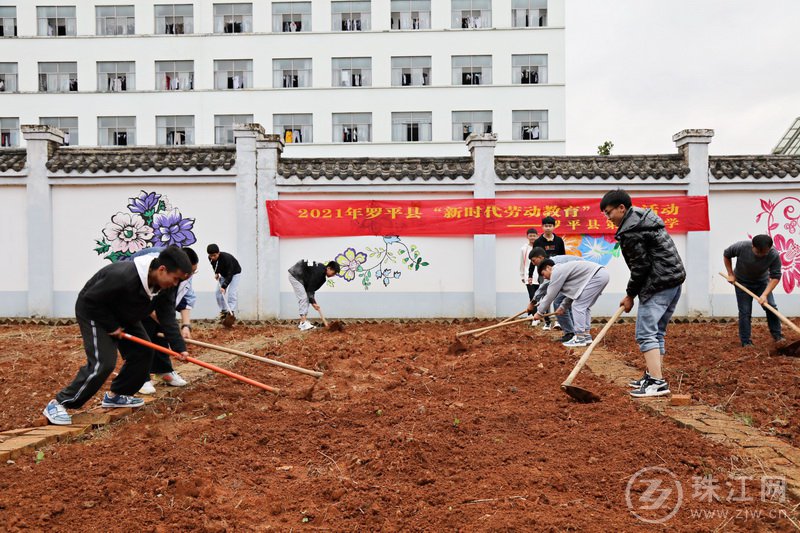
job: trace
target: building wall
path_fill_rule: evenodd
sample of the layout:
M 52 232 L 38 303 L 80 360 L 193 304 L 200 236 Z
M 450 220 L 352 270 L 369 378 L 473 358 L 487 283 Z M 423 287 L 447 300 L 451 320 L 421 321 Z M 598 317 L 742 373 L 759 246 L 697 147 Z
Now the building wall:
M 136 36 L 95 36 L 95 0 L 57 0 L 46 5 L 76 5 L 78 37 L 36 37 L 36 5 L 32 2 L 16 2 L 19 38 L 2 39 L 2 61 L 18 62 L 19 94 L 0 93 L 0 116 L 18 117 L 21 124 L 38 124 L 40 117 L 78 116 L 81 145 L 97 145 L 97 116 L 136 116 L 137 145 L 156 144 L 156 115 L 194 115 L 196 144 L 214 144 L 214 114 L 252 114 L 255 121 L 272 130 L 273 114 L 313 113 L 314 144 L 289 144 L 285 155 L 295 157 L 338 157 L 356 154 L 371 156 L 415 155 L 430 156 L 464 155 L 464 142 L 452 140 L 452 111 L 492 110 L 494 131 L 500 133 L 499 154 L 564 154 L 565 147 L 564 0 L 549 0 L 548 28 L 511 28 L 511 0 L 493 1 L 493 28 L 470 30 L 450 29 L 450 2 L 432 1 L 432 30 L 389 31 L 390 2 L 372 1 L 372 31 L 362 32 L 330 32 L 330 0 L 313 0 L 313 33 L 271 33 L 271 2 L 253 2 L 253 34 L 213 35 L 213 0 L 194 1 L 195 35 L 154 35 L 153 2 L 136 2 Z M 493 84 L 489 86 L 451 86 L 451 59 L 452 55 L 492 55 Z M 77 61 L 79 93 L 38 93 L 38 65 L 40 61 Z M 391 56 L 432 56 L 432 87 L 391 87 Z M 432 112 L 432 142 L 395 144 L 391 140 L 391 112 Z M 372 57 L 373 87 L 331 88 L 331 57 Z M 136 61 L 136 92 L 97 93 L 97 61 Z M 214 59 L 253 59 L 254 88 L 222 91 L 213 89 Z M 308 88 L 272 89 L 272 60 L 276 58 L 312 58 L 313 86 Z M 332 113 L 372 112 L 372 143 L 332 143 Z M 194 91 L 155 91 L 155 60 L 194 60 Z M 548 110 L 549 139 L 537 141 L 511 141 L 512 110 Z M 511 85 L 511 56 L 515 54 L 548 54 L 548 84 Z
M 168 206 L 193 222 L 194 247 L 202 259 L 194 282 L 198 295 L 197 318 L 216 316 L 213 273 L 205 259 L 205 246 L 213 241 L 239 258 L 243 267 L 242 318 L 293 318 L 298 309 L 285 271 L 299 259 L 331 261 L 341 254 L 362 253 L 363 268 L 372 268 L 389 250 L 396 255 L 383 266 L 388 272 L 365 285 L 363 278 L 335 278 L 320 290 L 319 299 L 328 317 L 351 318 L 509 316 L 522 310 L 527 296 L 518 276 L 519 249 L 525 241 L 523 227 L 519 236 L 390 237 L 272 238 L 264 214 L 265 199 L 365 199 L 466 198 L 485 197 L 548 198 L 590 198 L 598 200 L 608 190 L 622 185 L 635 196 L 684 195 L 703 186 L 708 190 L 710 231 L 673 236 L 688 275 L 677 314 L 736 315 L 733 289 L 716 274 L 722 267 L 722 250 L 731 243 L 759 233 L 771 232 L 784 260 L 784 282 L 776 290 L 779 307 L 789 315 L 800 314 L 800 301 L 791 297 L 800 287 L 800 249 L 796 245 L 800 204 L 800 177 L 774 176 L 755 179 L 714 179 L 709 174 L 708 159 L 700 156 L 711 135 L 684 148 L 689 171 L 686 177 L 643 178 L 618 175 L 574 177 L 567 186 L 535 177 L 499 180 L 493 164 L 492 135 L 469 140 L 476 173 L 465 180 L 376 180 L 341 177 L 314 183 L 275 174 L 281 142 L 273 137 L 263 138 L 251 127 L 237 130 L 236 167 L 229 169 L 70 172 L 47 170 L 43 135 L 53 135 L 47 127 L 33 131 L 39 138 L 29 137 L 27 166 L 22 172 L 0 172 L 0 224 L 14 230 L 0 232 L 0 245 L 6 252 L 0 286 L 0 316 L 31 316 L 31 302 L 47 302 L 41 286 L 31 286 L 27 281 L 48 272 L 52 280 L 52 305 L 46 316 L 72 317 L 75 297 L 87 279 L 108 262 L 95 250 L 106 226 L 117 213 L 130 213 L 129 200 L 143 192 L 160 194 Z M 593 310 L 597 316 L 611 314 L 624 294 L 629 272 L 622 257 L 614 257 L 606 264 L 613 279 Z M 398 258 L 400 246 L 419 251 L 428 265 L 413 271 L 404 270 Z M 647 168 L 646 156 L 629 156 L 622 163 Z M 46 210 L 53 220 L 47 228 L 38 224 Z M 46 179 L 49 190 L 33 184 L 32 180 Z M 41 265 L 47 259 L 52 248 L 52 264 Z M 558 163 L 570 166 L 570 157 Z

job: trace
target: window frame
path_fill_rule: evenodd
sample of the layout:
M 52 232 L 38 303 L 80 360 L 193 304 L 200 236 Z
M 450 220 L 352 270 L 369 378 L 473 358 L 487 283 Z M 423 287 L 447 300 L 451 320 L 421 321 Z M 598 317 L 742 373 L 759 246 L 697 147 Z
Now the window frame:
M 253 88 L 253 59 L 223 59 L 221 60 L 214 60 L 214 86 L 215 90 L 237 90 Z M 237 74 L 240 76 L 241 85 L 237 87 L 235 85 Z M 237 66 L 242 66 L 242 68 L 237 68 Z M 224 64 L 230 64 L 229 67 Z
M 2 82 L 2 87 L 0 87 L 0 92 L 14 93 L 19 92 L 18 77 L 18 62 L 0 62 L 0 82 Z M 9 86 L 9 80 L 13 80 L 13 86 Z
M 311 1 L 304 1 L 300 2 L 272 2 L 272 29 L 273 33 L 306 33 L 312 31 L 313 6 Z M 308 6 L 307 11 L 294 11 L 294 6 Z M 289 12 L 277 12 L 275 8 L 281 8 L 285 6 L 290 6 Z M 290 26 L 294 21 L 296 29 L 291 29 Z M 296 24 L 299 20 L 299 26 Z
M 512 110 L 512 140 L 517 141 L 526 141 L 549 140 L 549 110 Z M 533 116 L 535 114 L 541 114 L 542 118 Z M 530 129 L 530 133 L 526 133 L 525 128 Z M 527 114 L 527 118 L 522 116 L 523 113 Z M 534 128 L 538 128 L 538 131 L 534 132 Z M 531 136 L 538 133 L 536 137 Z
M 331 0 L 331 32 L 371 31 L 371 19 L 372 9 L 371 0 Z M 367 11 L 355 11 L 354 7 L 360 7 L 353 4 L 364 4 L 370 9 Z M 357 19 L 353 16 L 357 14 Z M 345 15 L 350 16 L 345 19 Z M 341 6 L 341 10 L 337 9 Z
M 156 35 L 188 35 L 194 33 L 194 4 L 154 4 L 154 27 Z M 190 14 L 176 14 L 176 8 L 188 8 Z M 162 15 L 158 14 L 159 8 L 171 8 L 171 13 Z M 180 32 L 174 31 L 167 32 L 168 26 L 173 30 L 180 24 L 183 31 Z M 168 25 L 168 19 L 174 19 Z M 181 20 L 180 23 L 176 22 L 180 16 Z M 160 27 L 164 31 L 158 31 Z
M 18 36 L 17 29 L 17 11 L 16 6 L 0 6 L 0 38 L 13 38 Z M 8 35 L 8 29 L 13 27 L 12 35 Z M 10 23 L 6 21 L 14 21 Z
M 511 23 L 512 27 L 521 27 L 525 28 L 544 27 L 548 27 L 548 9 L 547 0 L 512 0 L 511 5 Z M 533 10 L 537 11 L 536 24 L 532 24 L 533 19 L 532 14 Z M 518 24 L 523 14 L 516 11 L 524 11 L 525 22 L 522 24 Z M 544 8 L 537 7 L 533 4 L 544 4 Z
M 62 5 L 56 6 L 36 6 L 37 12 L 37 36 L 56 37 L 68 37 L 77 35 L 77 27 L 76 6 Z M 43 16 L 40 14 L 49 9 L 55 9 L 55 17 L 47 15 Z M 58 34 L 58 28 L 60 28 L 58 21 L 63 19 L 64 23 L 64 34 Z M 47 29 L 55 27 L 56 30 L 50 35 Z M 55 20 L 55 26 L 49 25 L 51 20 Z M 68 16 L 71 9 L 71 16 Z
M 283 139 L 285 144 L 309 144 L 313 143 L 313 114 L 309 113 L 296 113 L 282 114 L 273 114 L 273 132 L 279 135 Z M 279 117 L 290 117 L 290 120 L 283 122 L 278 122 Z M 308 116 L 307 123 L 296 121 L 297 118 L 304 118 Z M 292 132 L 291 139 L 289 139 L 288 132 Z M 300 137 L 294 132 L 300 132 Z
M 213 25 L 213 34 L 247 34 L 253 32 L 253 3 L 215 3 L 213 6 L 214 27 Z M 248 12 L 237 13 L 238 8 L 247 8 Z M 241 24 L 240 31 L 234 31 L 236 23 Z M 223 13 L 221 12 L 230 7 L 230 13 Z M 236 20 L 238 17 L 242 17 L 240 21 Z
M 391 112 L 392 130 L 392 142 L 412 143 L 427 142 L 432 142 L 432 112 L 428 111 L 419 111 L 415 112 Z M 400 138 L 403 130 L 395 126 L 405 126 L 405 138 Z M 417 138 L 413 139 L 415 128 Z M 427 129 L 422 127 L 427 125 Z M 409 133 L 412 138 L 409 139 Z
M 189 146 L 195 144 L 195 115 L 156 115 L 156 144 L 159 146 Z M 178 143 L 174 142 L 177 139 L 176 134 L 181 134 L 183 141 Z M 190 122 L 190 125 L 182 124 L 178 124 L 179 121 L 183 121 Z M 172 133 L 172 143 L 168 142 Z M 162 131 L 164 135 L 162 139 Z M 167 124 L 160 124 L 164 122 Z
M 368 143 L 372 142 L 372 112 L 366 112 L 362 113 L 354 112 L 346 113 L 332 113 L 332 142 L 337 144 L 354 143 Z M 368 122 L 358 122 L 355 117 L 361 118 L 368 117 Z M 364 132 L 366 129 L 366 138 L 364 138 Z M 359 133 L 359 127 L 361 127 L 361 133 Z M 349 117 L 349 121 L 344 119 Z
M 96 5 L 95 8 L 96 35 L 101 36 L 135 35 L 135 5 L 121 4 L 123 5 Z M 101 10 L 113 9 L 114 15 L 101 15 Z M 107 33 L 109 21 L 113 21 L 114 33 Z M 130 15 L 118 13 L 121 8 L 130 8 Z M 119 28 L 125 29 L 122 33 L 116 33 Z M 120 19 L 124 19 L 124 24 L 120 24 Z
M 246 124 L 254 122 L 254 116 L 251 114 L 223 114 L 219 115 L 214 115 L 214 143 L 217 145 L 226 145 L 235 144 L 235 139 L 233 135 L 233 126 L 236 124 Z M 219 119 L 230 119 L 230 124 L 220 124 L 221 120 Z M 220 140 L 223 135 L 226 137 L 226 142 L 220 142 Z M 230 132 L 230 143 L 227 139 L 229 137 L 228 132 Z
M 307 88 L 313 86 L 313 62 L 312 58 L 273 58 L 273 88 L 295 89 L 300 88 Z M 279 65 L 285 64 L 289 62 L 290 67 L 283 66 L 279 68 Z M 299 66 L 296 62 L 308 62 Z M 295 77 L 298 85 L 292 85 Z M 307 79 L 307 84 L 300 83 Z M 289 84 L 287 86 L 287 76 L 291 76 L 288 79 Z M 307 76 L 300 75 L 307 72 Z
M 194 90 L 194 60 L 160 60 L 155 62 L 155 91 L 190 91 Z M 178 64 L 191 64 L 191 71 L 178 70 Z M 177 80 L 177 88 L 172 88 L 163 85 L 172 85 L 173 80 Z M 172 64 L 171 70 L 163 70 L 159 68 L 163 66 L 168 66 Z M 166 75 L 169 79 L 169 81 L 162 79 L 162 75 Z M 184 74 L 183 78 L 180 74 Z
M 38 92 L 43 93 L 59 93 L 78 92 L 79 88 L 78 79 L 78 73 L 77 62 L 38 62 L 38 72 L 39 88 Z M 61 87 L 64 80 L 67 80 L 67 90 L 49 90 L 50 84 L 50 80 L 52 75 L 56 76 L 56 86 Z M 49 65 L 55 66 L 55 72 L 43 72 L 42 68 Z M 42 76 L 46 76 L 45 90 L 42 90 Z M 74 78 L 68 77 L 74 75 Z M 73 80 L 74 82 L 74 90 L 73 88 Z
M 424 29 L 431 29 L 431 0 L 391 0 L 390 5 L 390 29 L 394 31 L 414 31 Z M 427 9 L 415 8 L 414 4 L 427 4 Z
M 75 146 L 79 144 L 79 137 L 78 133 L 79 125 L 79 117 L 75 116 L 57 116 L 55 117 L 39 117 L 39 124 L 58 128 L 65 133 L 63 145 L 68 146 L 70 145 Z M 67 120 L 74 121 L 74 125 L 66 125 L 62 123 Z
M 0 147 L 16 147 L 20 146 L 20 121 L 19 117 L 0 117 Z
M 451 112 L 451 121 L 452 137 L 453 141 L 465 141 L 468 136 L 473 133 L 480 133 L 478 134 L 491 133 L 493 130 L 493 112 L 490 110 L 455 110 Z M 489 118 L 488 123 L 485 119 L 481 120 L 477 114 L 483 114 Z M 459 122 L 455 122 L 458 114 L 458 118 L 462 118 Z M 465 130 L 469 124 L 469 131 Z M 469 119 L 466 122 L 463 118 Z M 474 127 L 479 124 L 481 127 Z M 466 117 L 467 113 L 470 116 Z
M 97 116 L 98 146 L 136 146 L 136 116 Z M 114 142 L 110 143 L 102 142 L 111 139 L 108 135 L 113 133 Z M 103 125 L 103 121 L 109 121 L 113 120 L 114 124 L 107 126 Z M 125 143 L 118 143 L 121 134 L 124 134 Z M 131 123 L 133 125 L 124 124 L 120 124 L 121 119 Z
M 432 56 L 393 56 L 391 59 L 391 86 L 396 87 L 430 86 L 432 79 Z M 416 78 L 422 81 L 421 85 L 413 83 L 415 76 L 415 70 L 419 71 Z M 406 59 L 410 66 L 402 65 L 398 65 Z M 415 63 L 425 63 L 425 65 L 415 65 Z M 407 75 L 408 83 L 404 83 Z
M 331 57 L 332 73 L 331 87 L 372 87 L 372 57 Z M 353 66 L 354 61 L 363 62 L 366 66 Z M 342 77 L 345 71 L 348 72 L 345 84 L 341 83 L 343 81 Z M 358 84 L 355 83 L 358 79 Z
M 97 77 L 97 92 L 131 92 L 136 90 L 136 85 L 135 81 L 136 75 L 135 70 L 135 61 L 96 61 Z M 120 89 L 111 88 L 111 80 L 121 78 L 121 73 L 123 80 L 119 83 Z M 104 65 L 114 65 L 115 70 L 100 70 Z M 120 70 L 119 67 L 122 64 L 130 66 L 130 70 Z
M 492 0 L 451 0 L 451 29 L 469 29 L 492 28 Z M 489 4 L 487 8 L 480 6 Z
M 515 85 L 538 84 L 548 84 L 548 54 L 512 54 L 512 78 L 511 83 Z M 543 58 L 543 61 L 537 64 L 537 58 Z
M 453 86 L 471 86 L 492 85 L 493 81 L 492 72 L 493 57 L 490 55 L 455 55 L 451 56 L 451 62 L 452 78 L 451 82 Z M 469 79 L 472 83 L 463 83 Z M 478 83 L 474 83 L 477 78 Z M 463 70 L 468 68 L 468 71 Z

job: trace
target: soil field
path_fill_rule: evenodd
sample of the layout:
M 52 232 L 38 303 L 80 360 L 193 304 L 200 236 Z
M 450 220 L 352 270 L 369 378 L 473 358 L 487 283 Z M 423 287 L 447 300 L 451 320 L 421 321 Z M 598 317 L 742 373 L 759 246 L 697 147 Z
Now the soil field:
M 718 406 L 748 425 L 757 427 L 800 448 L 800 358 L 774 355 L 774 344 L 765 324 L 762 320 L 753 324 L 753 346 L 744 348 L 739 345 L 737 323 L 680 324 L 669 326 L 667 341 L 667 355 L 664 361 L 664 370 L 674 394 L 680 381 L 681 393 L 691 393 L 694 399 L 711 406 Z M 634 339 L 634 324 L 622 324 L 611 329 L 605 341 L 606 346 L 621 354 L 628 363 L 643 369 L 643 360 Z M 791 331 L 783 331 L 788 341 L 799 340 Z
M 643 410 L 620 389 L 584 370 L 576 383 L 603 396 L 599 404 L 576 404 L 558 389 L 578 358 L 544 333 L 521 324 L 467 342 L 469 350 L 456 356 L 447 352 L 456 332 L 476 325 L 433 323 L 350 323 L 339 333 L 319 329 L 301 334 L 293 326 L 238 326 L 231 331 L 212 326 L 194 328 L 198 340 L 246 347 L 254 353 L 326 372 L 319 380 L 247 359 L 238 360 L 232 370 L 282 389 L 278 397 L 219 375 L 197 382 L 117 423 L 76 440 L 47 447 L 36 461 L 35 453 L 0 468 L 0 530 L 95 531 L 449 530 L 590 531 L 723 531 L 792 531 L 797 521 L 796 502 L 763 501 L 752 468 L 724 447 Z M 21 427 L 40 419 L 41 408 L 84 362 L 77 327 L 2 325 L 0 329 L 0 430 Z M 641 482 L 656 474 L 633 476 L 643 468 L 667 468 L 681 484 L 682 495 L 667 477 L 662 484 Z M 717 500 L 698 497 L 700 479 L 715 480 Z M 624 325 L 612 334 L 612 343 L 624 348 L 629 337 Z M 694 326 L 676 326 L 670 331 L 676 338 L 694 331 Z M 637 518 L 660 520 L 678 506 L 665 525 L 651 525 Z M 699 397 L 705 381 L 683 382 Z M 733 360 L 744 355 L 728 348 L 717 355 Z M 695 348 L 698 359 L 705 350 L 705 344 Z

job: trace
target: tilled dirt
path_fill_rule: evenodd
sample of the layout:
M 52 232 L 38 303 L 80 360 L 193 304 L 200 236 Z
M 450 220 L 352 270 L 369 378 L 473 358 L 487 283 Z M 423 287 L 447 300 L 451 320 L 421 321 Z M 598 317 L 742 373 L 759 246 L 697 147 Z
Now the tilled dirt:
M 242 358 L 233 370 L 284 390 L 280 398 L 220 376 L 190 385 L 175 397 L 143 408 L 130 418 L 75 442 L 46 447 L 43 460 L 27 456 L 0 468 L 0 528 L 60 531 L 281 530 L 308 528 L 331 530 L 404 530 L 649 531 L 654 527 L 633 517 L 626 501 L 626 488 L 635 472 L 648 467 L 667 467 L 683 485 L 682 505 L 666 524 L 677 531 L 754 530 L 789 530 L 788 505 L 761 502 L 757 478 L 742 483 L 735 479 L 747 467 L 730 450 L 642 410 L 623 391 L 584 371 L 580 384 L 603 397 L 599 404 L 577 404 L 558 389 L 577 359 L 547 335 L 522 325 L 466 342 L 470 350 L 457 356 L 446 353 L 458 326 L 427 323 L 351 324 L 339 333 L 321 330 L 300 333 L 292 327 L 195 328 L 197 339 L 217 343 L 247 343 L 256 354 L 326 372 L 320 380 Z M 71 378 L 83 360 L 77 328 L 0 326 L 0 338 L 10 339 L 23 332 L 30 341 L 22 353 L 9 340 L 0 344 L 0 428 L 21 427 L 37 419 L 45 402 Z M 714 477 L 720 499 L 709 502 L 693 496 L 693 483 L 705 476 Z M 654 503 L 665 491 L 635 482 L 629 495 L 634 502 Z M 664 510 L 635 507 L 646 519 L 664 517 Z M 744 486 L 753 501 L 730 500 Z M 677 490 L 664 501 L 676 504 Z
M 718 406 L 747 424 L 761 429 L 782 439 L 796 447 L 800 446 L 800 358 L 774 355 L 774 345 L 766 326 L 766 322 L 753 322 L 753 347 L 742 348 L 738 338 L 738 323 L 714 324 L 688 324 L 670 325 L 667 331 L 667 354 L 664 360 L 664 370 L 673 393 L 678 392 L 679 383 L 682 393 L 690 393 L 695 399 L 712 406 Z M 609 331 L 605 341 L 607 346 L 621 354 L 627 362 L 643 369 L 643 360 L 634 339 L 634 324 L 617 325 Z M 790 331 L 783 332 L 790 343 L 799 338 Z

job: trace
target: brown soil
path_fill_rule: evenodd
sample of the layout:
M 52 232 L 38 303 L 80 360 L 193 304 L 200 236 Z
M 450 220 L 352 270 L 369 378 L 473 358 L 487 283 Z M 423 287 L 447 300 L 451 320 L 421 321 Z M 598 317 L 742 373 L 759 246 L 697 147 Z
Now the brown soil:
M 664 369 L 673 393 L 677 392 L 680 382 L 680 392 L 692 394 L 693 398 L 711 406 L 718 406 L 746 423 L 773 434 L 795 446 L 800 446 L 800 359 L 774 355 L 774 344 L 764 322 L 753 322 L 753 335 L 754 347 L 742 348 L 738 339 L 738 325 L 734 322 L 725 324 L 688 324 L 670 325 L 667 332 L 667 354 L 664 361 Z M 607 346 L 621 354 L 628 363 L 643 369 L 643 360 L 634 339 L 634 324 L 623 324 L 610 329 L 605 341 Z M 790 331 L 785 333 L 789 341 L 797 340 Z
M 253 352 L 326 373 L 318 380 L 248 359 L 238 359 L 233 370 L 284 390 L 278 398 L 220 375 L 191 385 L 172 398 L 147 406 L 128 419 L 76 441 L 47 447 L 39 463 L 33 455 L 0 467 L 0 528 L 61 531 L 282 530 L 304 527 L 329 530 L 405 530 L 648 531 L 653 529 L 630 514 L 624 496 L 629 479 L 641 468 L 659 466 L 669 468 L 683 484 L 683 505 L 667 526 L 678 531 L 750 530 L 779 531 L 791 529 L 786 508 L 760 502 L 758 479 L 746 483 L 754 501 L 745 503 L 725 501 L 744 465 L 730 450 L 637 408 L 623 391 L 583 370 L 580 384 L 603 397 L 600 403 L 579 405 L 558 388 L 577 358 L 529 327 L 518 326 L 468 342 L 471 350 L 460 356 L 445 353 L 459 327 L 432 323 L 351 324 L 344 333 L 299 332 L 293 327 L 197 327 L 196 337 L 219 344 L 248 342 Z M 0 326 L 0 429 L 20 427 L 36 420 L 45 402 L 73 376 L 83 359 L 76 327 Z M 693 476 L 714 475 L 723 501 L 707 503 L 692 497 Z M 728 512 L 729 516 L 694 517 L 691 512 Z M 624 325 L 617 331 L 616 342 L 626 342 Z M 645 486 L 635 486 L 634 497 L 642 496 Z

